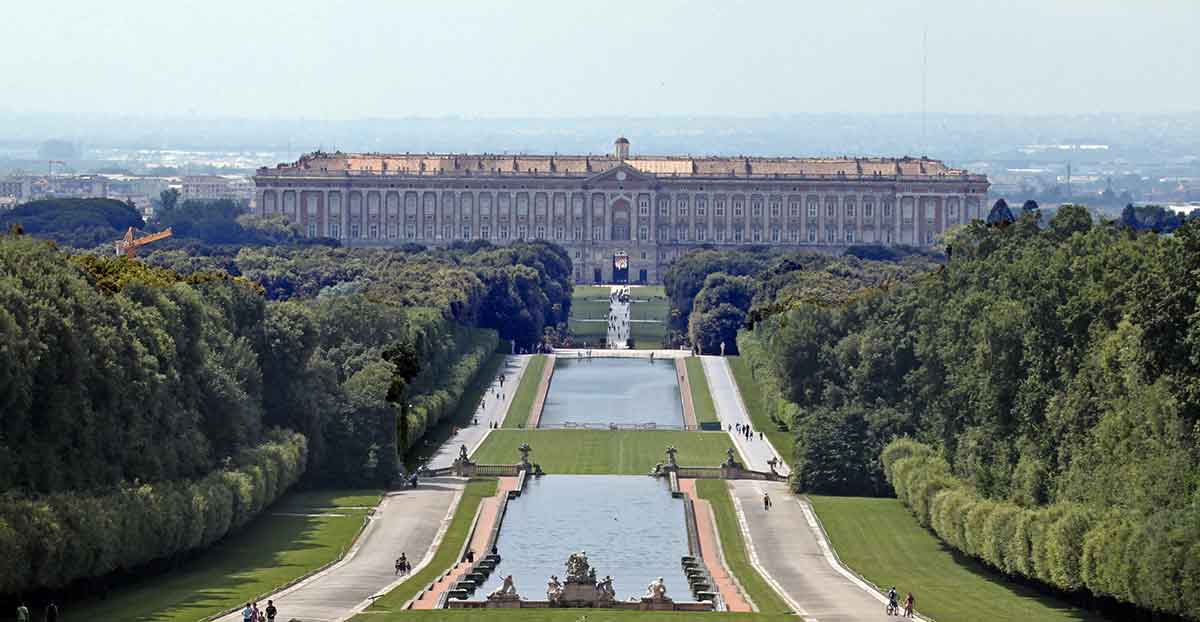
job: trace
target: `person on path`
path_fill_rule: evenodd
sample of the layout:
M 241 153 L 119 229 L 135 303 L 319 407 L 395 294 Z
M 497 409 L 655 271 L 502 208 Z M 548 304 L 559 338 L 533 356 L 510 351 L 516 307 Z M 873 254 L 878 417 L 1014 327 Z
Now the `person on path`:
M 899 614 L 898 597 L 895 587 L 891 586 L 887 592 L 888 603 L 887 608 L 887 615 L 895 615 Z
M 277 614 L 277 608 L 273 604 L 273 600 L 268 600 L 268 604 L 265 610 L 267 622 L 274 622 Z
M 905 617 L 913 618 L 913 611 L 915 604 L 915 599 L 912 593 L 908 592 L 904 602 L 904 613 Z
M 16 622 L 30 622 L 30 617 L 29 611 L 25 604 L 21 602 L 16 609 Z
M 251 605 L 248 601 L 242 611 L 243 622 L 252 622 L 252 618 L 254 614 L 254 610 L 252 609 Z
M 54 602 L 50 602 L 47 606 L 45 612 L 45 622 L 59 622 L 59 610 L 57 606 Z
M 764 510 L 769 511 L 771 507 L 772 503 L 768 493 L 764 492 L 763 496 L 763 500 Z
M 258 606 L 257 602 L 253 602 L 253 611 L 252 620 L 256 622 L 260 622 L 263 617 L 262 613 Z

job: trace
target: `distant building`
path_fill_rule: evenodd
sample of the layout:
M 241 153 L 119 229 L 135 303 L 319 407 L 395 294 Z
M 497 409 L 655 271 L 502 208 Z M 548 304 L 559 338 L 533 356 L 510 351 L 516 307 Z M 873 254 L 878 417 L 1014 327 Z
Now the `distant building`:
M 259 169 L 255 176 L 257 213 L 285 215 L 311 237 L 328 236 L 352 245 L 419 243 L 433 245 L 480 238 L 502 243 L 518 239 L 548 239 L 568 248 L 574 261 L 576 282 L 621 281 L 659 282 L 668 262 L 698 246 L 731 247 L 753 245 L 838 248 L 856 244 L 929 246 L 949 227 L 985 217 L 988 178 L 924 158 L 802 158 L 631 156 L 629 140 L 618 138 L 613 155 L 438 155 L 311 153 L 292 163 Z
M 185 176 L 182 180 L 181 201 L 202 200 L 207 201 L 225 199 L 239 201 L 249 205 L 254 195 L 253 183 L 248 178 L 237 176 L 204 175 L 202 176 Z

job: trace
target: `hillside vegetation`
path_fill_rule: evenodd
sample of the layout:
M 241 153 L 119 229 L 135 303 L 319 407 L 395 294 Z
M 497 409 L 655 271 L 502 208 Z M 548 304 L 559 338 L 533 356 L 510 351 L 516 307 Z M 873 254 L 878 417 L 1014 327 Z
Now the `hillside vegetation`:
M 1036 211 L 1004 226 L 969 225 L 949 236 L 946 266 L 905 286 L 867 289 L 841 305 L 801 304 L 764 318 L 738 341 L 756 371 L 770 412 L 795 433 L 794 482 L 798 489 L 822 493 L 884 495 L 895 489 L 917 517 L 953 547 L 1000 570 L 1067 591 L 1085 590 L 1148 610 L 1195 617 L 1200 614 L 1194 594 L 1200 587 L 1200 368 L 1200 223 L 1186 222 L 1171 235 L 1139 234 L 1117 222 L 1094 225 L 1084 207 L 1066 206 L 1042 227 Z

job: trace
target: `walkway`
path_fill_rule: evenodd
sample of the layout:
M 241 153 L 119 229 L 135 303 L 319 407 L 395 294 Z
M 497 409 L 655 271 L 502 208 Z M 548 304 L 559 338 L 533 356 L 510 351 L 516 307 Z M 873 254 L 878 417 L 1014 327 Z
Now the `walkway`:
M 465 444 L 469 454 L 474 452 L 491 431 L 491 424 L 502 425 L 529 361 L 533 355 L 508 355 L 505 359 L 500 373 L 506 377 L 502 388 L 498 379 L 493 379 L 486 392 L 482 410 L 478 417 L 478 423 L 461 428 L 442 445 L 428 463 L 428 467 L 433 469 L 450 467 L 459 454 L 460 447 Z
M 775 470 L 784 476 L 790 474 L 790 467 L 776 452 L 768 440 L 758 437 L 757 430 L 750 440 L 736 431 L 737 424 L 753 427 L 726 359 L 722 356 L 701 356 L 705 373 L 713 399 L 717 416 L 723 426 L 728 429 L 731 424 L 735 428 L 730 434 L 747 467 L 753 470 L 768 471 L 768 461 L 773 458 L 779 460 Z
M 697 529 L 700 542 L 700 552 L 705 565 L 729 611 L 738 612 L 754 612 L 754 608 L 745 596 L 740 586 L 727 567 L 721 546 L 714 516 L 709 502 L 699 497 L 696 490 L 696 479 L 680 479 L 679 483 L 680 489 L 693 501 Z
M 628 290 L 627 286 L 615 285 L 610 287 L 610 295 L 609 326 L 606 341 L 609 348 L 620 349 L 625 349 L 630 335 L 630 303 L 621 301 L 618 297 L 620 293 Z
M 465 480 L 447 477 L 424 479 L 417 489 L 406 489 L 388 493 L 377 508 L 368 525 L 342 561 L 311 577 L 260 600 L 260 607 L 264 607 L 267 599 L 274 599 L 282 620 L 300 619 L 306 622 L 336 622 L 344 620 L 369 605 L 373 596 L 379 595 L 399 583 L 404 577 L 395 577 L 394 560 L 404 551 L 416 570 L 428 563 L 434 552 L 433 546 L 448 524 L 462 492 Z M 240 610 L 220 618 L 221 622 L 237 622 L 241 620 Z
M 885 597 L 840 564 L 835 558 L 814 515 L 804 502 L 792 494 L 784 482 L 730 481 L 730 490 L 746 540 L 751 560 L 764 576 L 806 620 L 824 622 L 884 619 Z M 774 504 L 769 511 L 763 509 L 762 499 L 764 492 L 769 493 Z

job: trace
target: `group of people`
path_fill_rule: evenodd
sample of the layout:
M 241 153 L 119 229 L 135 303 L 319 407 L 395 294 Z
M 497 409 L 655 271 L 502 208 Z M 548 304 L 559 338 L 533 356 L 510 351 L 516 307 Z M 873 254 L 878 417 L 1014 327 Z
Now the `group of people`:
M 895 587 L 893 586 L 887 591 L 888 603 L 886 614 L 891 615 L 902 615 L 906 617 L 912 618 L 915 604 L 915 599 L 912 593 L 908 592 L 905 598 L 902 612 L 898 600 L 898 594 Z
M 58 607 L 53 601 L 46 605 L 44 616 L 45 622 L 57 622 L 60 620 Z M 16 622 L 31 622 L 32 618 L 28 608 L 24 602 L 20 602 L 16 610 Z
M 743 436 L 747 440 L 752 441 L 756 434 L 753 430 L 748 424 L 737 423 L 735 424 L 728 424 L 727 430 L 731 432 L 736 430 L 737 433 Z M 756 433 L 760 440 L 764 439 L 764 435 L 761 431 Z
M 395 575 L 407 575 L 411 570 L 411 565 L 406 556 L 406 553 L 402 552 L 395 562 Z
M 272 622 L 276 619 L 277 613 L 277 609 L 274 605 L 272 600 L 269 600 L 265 609 L 259 609 L 257 602 L 251 603 L 246 603 L 245 607 L 242 611 L 243 622 Z

